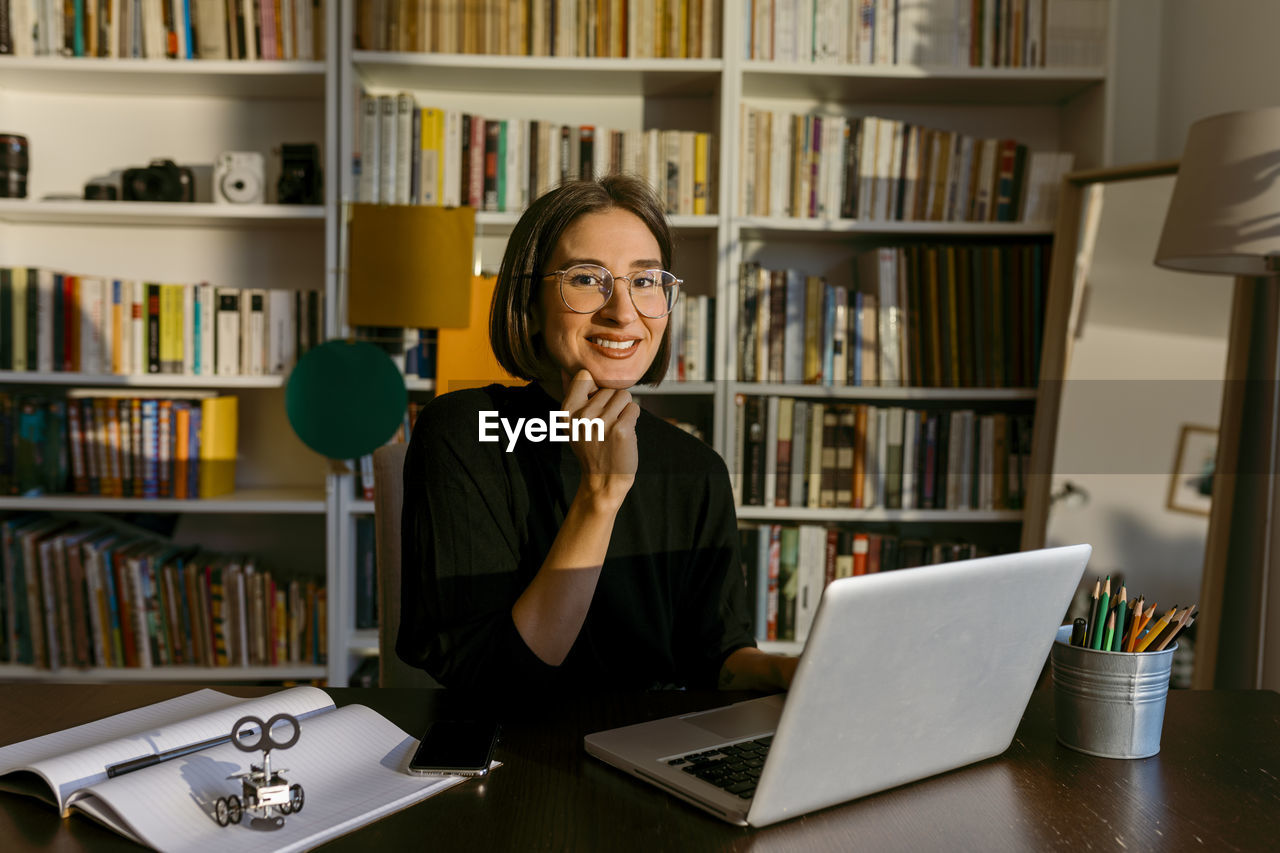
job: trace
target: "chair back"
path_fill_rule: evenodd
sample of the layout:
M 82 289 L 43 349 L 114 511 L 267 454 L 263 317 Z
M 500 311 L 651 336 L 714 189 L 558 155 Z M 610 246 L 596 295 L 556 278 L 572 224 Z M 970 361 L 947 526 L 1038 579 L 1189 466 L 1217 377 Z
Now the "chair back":
M 401 518 L 403 499 L 403 471 L 407 444 L 395 443 L 377 449 L 373 454 L 375 485 L 374 493 L 379 619 L 379 685 L 383 687 L 438 687 L 437 682 L 426 673 L 401 661 L 396 654 L 395 648 L 400 622 L 401 558 Z

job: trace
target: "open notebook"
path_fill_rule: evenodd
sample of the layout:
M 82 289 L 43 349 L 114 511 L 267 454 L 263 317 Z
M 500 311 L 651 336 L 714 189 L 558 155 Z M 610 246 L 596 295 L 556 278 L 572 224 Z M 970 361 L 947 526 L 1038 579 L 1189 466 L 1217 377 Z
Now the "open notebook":
M 408 775 L 406 768 L 418 742 L 374 711 L 358 704 L 337 709 L 327 694 L 313 687 L 298 687 L 247 700 L 206 689 L 77 727 L 0 748 L 0 789 L 39 797 L 55 805 L 65 817 L 73 809 L 89 815 L 124 836 L 159 850 L 224 851 L 290 851 L 308 849 L 465 781 L 465 777 L 425 778 Z M 245 752 L 228 742 L 109 779 L 105 769 L 110 765 L 227 735 L 236 721 L 247 714 L 265 720 L 281 712 L 299 718 L 301 735 L 294 747 L 271 751 L 272 766 L 305 788 L 306 807 L 267 832 L 252 823 L 248 811 L 239 825 L 219 826 L 214 813 L 215 801 L 240 790 L 240 781 L 228 777 L 261 762 L 262 752 Z

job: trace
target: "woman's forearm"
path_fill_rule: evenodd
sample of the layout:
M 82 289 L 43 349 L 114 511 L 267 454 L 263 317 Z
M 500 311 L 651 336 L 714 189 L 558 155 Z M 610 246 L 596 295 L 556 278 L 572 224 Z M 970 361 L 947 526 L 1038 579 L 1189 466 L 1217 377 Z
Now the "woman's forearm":
M 606 554 L 618 508 L 611 502 L 593 500 L 581 490 L 571 504 L 558 533 L 538 573 L 512 607 L 512 619 L 522 638 L 539 659 L 553 667 L 561 664 L 578 636 L 591 603 Z
M 747 647 L 735 650 L 724 662 L 720 671 L 719 688 L 725 690 L 788 690 L 798 664 L 799 658 L 765 653 L 756 648 Z

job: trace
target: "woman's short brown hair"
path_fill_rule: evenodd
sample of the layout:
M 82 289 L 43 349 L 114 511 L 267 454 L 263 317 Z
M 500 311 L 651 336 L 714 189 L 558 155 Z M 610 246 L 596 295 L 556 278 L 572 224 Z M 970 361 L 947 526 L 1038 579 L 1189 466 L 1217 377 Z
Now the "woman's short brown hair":
M 546 369 L 546 353 L 539 333 L 531 332 L 531 319 L 538 287 L 562 234 L 574 220 L 585 214 L 620 209 L 633 213 L 645 224 L 658 243 L 664 269 L 671 269 L 673 244 L 671 231 L 662 205 L 646 182 L 631 175 L 615 174 L 593 180 L 568 181 L 542 195 L 529 206 L 512 231 L 500 268 L 491 306 L 489 330 L 491 346 L 500 365 L 512 375 L 531 381 L 542 378 Z M 656 357 L 637 383 L 657 385 L 666 374 L 670 349 L 670 324 L 666 326 Z

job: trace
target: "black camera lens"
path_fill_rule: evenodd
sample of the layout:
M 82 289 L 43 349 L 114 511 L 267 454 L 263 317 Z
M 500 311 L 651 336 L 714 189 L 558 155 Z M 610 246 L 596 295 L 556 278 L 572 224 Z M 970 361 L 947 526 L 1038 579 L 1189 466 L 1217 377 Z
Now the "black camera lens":
M 27 176 L 29 160 L 29 151 L 27 138 L 21 135 L 0 133 L 0 198 L 25 198 L 27 194 Z
M 131 183 L 133 195 L 136 199 L 151 200 L 162 200 L 164 196 L 164 188 L 166 184 L 163 174 L 158 174 L 152 170 L 140 170 L 133 175 Z

